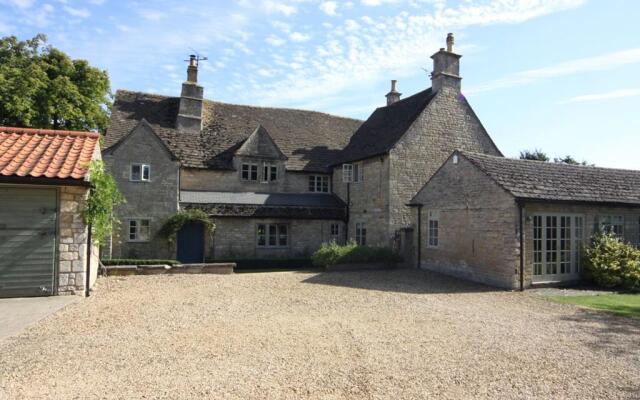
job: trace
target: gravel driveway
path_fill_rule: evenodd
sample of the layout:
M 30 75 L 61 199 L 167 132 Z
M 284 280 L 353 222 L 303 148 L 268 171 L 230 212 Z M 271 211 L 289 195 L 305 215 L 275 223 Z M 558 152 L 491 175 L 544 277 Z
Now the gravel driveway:
M 532 294 L 496 291 L 426 272 L 394 271 L 331 273 L 278 272 L 228 275 L 137 276 L 101 279 L 92 298 L 71 305 L 16 337 L 0 342 L 0 398 L 17 399 L 82 399 L 289 398 L 349 399 L 482 398 L 640 398 L 640 321 L 586 311 L 570 305 L 555 304 Z

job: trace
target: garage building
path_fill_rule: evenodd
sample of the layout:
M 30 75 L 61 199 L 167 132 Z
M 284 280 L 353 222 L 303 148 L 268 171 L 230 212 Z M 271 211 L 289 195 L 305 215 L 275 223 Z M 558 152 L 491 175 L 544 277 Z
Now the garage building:
M 89 162 L 100 158 L 99 133 L 0 127 L 0 297 L 46 296 L 60 294 L 84 294 L 86 288 L 92 286 L 97 276 L 98 258 L 98 248 L 92 244 L 88 250 L 88 227 L 82 219 L 81 212 L 89 193 L 90 185 L 88 178 Z

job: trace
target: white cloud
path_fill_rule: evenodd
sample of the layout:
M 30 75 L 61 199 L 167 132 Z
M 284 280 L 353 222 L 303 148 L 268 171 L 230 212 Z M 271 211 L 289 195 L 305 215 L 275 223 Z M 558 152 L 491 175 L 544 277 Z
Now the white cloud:
M 265 40 L 270 45 L 278 47 L 283 45 L 287 42 L 285 40 L 277 36 L 272 34 L 273 35 L 269 35 Z
M 157 10 L 147 9 L 143 9 L 139 11 L 140 16 L 141 16 L 145 19 L 151 21 L 158 21 L 163 19 L 167 16 L 166 15 L 165 13 Z
M 34 0 L 8 0 L 7 2 L 12 5 L 19 8 L 24 9 L 29 8 L 34 4 Z
M 320 10 L 324 12 L 326 14 L 330 16 L 336 16 L 337 14 L 337 10 L 338 4 L 334 1 L 323 1 L 319 6 Z
M 466 90 L 467 93 L 475 93 L 529 84 L 543 80 L 580 73 L 607 70 L 630 64 L 640 63 L 640 48 L 634 48 L 593 57 L 583 58 L 564 62 L 554 65 L 542 68 L 528 70 L 516 73 L 508 77 L 492 81 Z
M 124 33 L 127 33 L 131 31 L 133 29 L 127 25 L 121 24 L 117 24 L 116 27 L 118 30 Z
M 276 1 L 268 0 L 263 2 L 263 6 L 265 10 L 269 13 L 279 13 L 284 15 L 289 16 L 296 13 L 297 9 L 296 7 L 281 1 Z
M 602 93 L 582 95 L 570 98 L 562 103 L 572 103 L 589 102 L 605 100 L 623 98 L 640 96 L 640 88 L 635 88 L 633 89 L 620 89 Z
M 86 18 L 90 16 L 91 14 L 87 9 L 83 8 L 76 8 L 68 6 L 64 6 L 64 9 L 69 15 L 80 18 Z
M 289 37 L 292 41 L 297 42 L 304 42 L 309 40 L 310 39 L 310 35 L 309 34 L 305 34 L 298 32 L 292 32 Z
M 383 4 L 396 3 L 400 2 L 398 1 L 400 0 L 362 0 L 361 3 L 366 6 L 379 6 Z

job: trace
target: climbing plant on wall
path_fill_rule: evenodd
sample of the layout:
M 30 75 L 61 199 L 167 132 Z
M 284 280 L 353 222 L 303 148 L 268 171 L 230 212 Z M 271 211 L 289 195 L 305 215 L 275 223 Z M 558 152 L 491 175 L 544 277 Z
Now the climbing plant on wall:
M 105 171 L 103 162 L 99 160 L 93 160 L 89 166 L 89 176 L 92 187 L 85 207 L 82 211 L 82 216 L 85 223 L 91 224 L 92 230 L 92 238 L 95 244 L 99 244 L 103 243 L 112 234 L 114 226 L 119 223 L 115 215 L 114 209 L 120 204 L 124 203 L 125 199 L 118 189 L 115 180 L 112 175 Z
M 178 232 L 187 222 L 198 222 L 204 224 L 205 230 L 209 235 L 213 235 L 215 228 L 215 224 L 204 211 L 196 209 L 187 209 L 185 210 L 181 210 L 166 220 L 160 229 L 159 234 L 162 237 L 168 242 L 170 246 L 174 245 L 176 241 Z

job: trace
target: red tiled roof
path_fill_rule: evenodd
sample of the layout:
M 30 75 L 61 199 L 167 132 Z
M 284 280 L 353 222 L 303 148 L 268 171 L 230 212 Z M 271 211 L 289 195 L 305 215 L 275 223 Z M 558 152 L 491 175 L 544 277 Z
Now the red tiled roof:
M 88 166 L 99 143 L 99 133 L 84 132 L 5 127 L 0 127 L 0 176 L 37 177 L 42 177 L 64 179 L 84 179 L 88 171 Z

